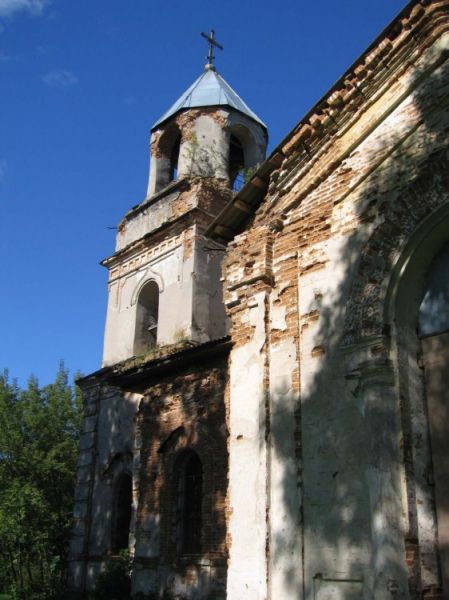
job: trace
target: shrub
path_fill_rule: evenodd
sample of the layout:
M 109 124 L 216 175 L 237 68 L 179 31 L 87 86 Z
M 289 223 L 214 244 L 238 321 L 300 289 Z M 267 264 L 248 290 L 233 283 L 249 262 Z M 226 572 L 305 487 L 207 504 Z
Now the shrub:
M 105 567 L 104 571 L 99 574 L 91 600 L 131 600 L 130 558 L 127 551 L 122 551 L 119 556 L 109 559 Z

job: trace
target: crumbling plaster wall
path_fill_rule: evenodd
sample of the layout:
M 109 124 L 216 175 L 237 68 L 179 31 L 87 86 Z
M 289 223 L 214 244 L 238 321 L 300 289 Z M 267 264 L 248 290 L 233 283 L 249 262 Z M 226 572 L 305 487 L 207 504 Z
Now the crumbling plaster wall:
M 375 254 L 371 256 L 370 273 L 361 272 L 361 254 L 368 240 L 388 245 L 391 232 L 403 224 L 396 217 L 384 239 L 375 239 L 376 228 L 393 217 L 395 204 L 441 148 L 445 153 L 448 128 L 448 39 L 445 34 L 428 48 L 416 47 L 409 62 L 366 101 L 364 105 L 312 159 L 307 158 L 307 146 L 286 144 L 284 166 L 273 176 L 270 189 L 250 228 L 231 242 L 225 262 L 225 298 L 234 344 L 230 365 L 230 558 L 228 574 L 228 599 L 248 598 L 361 599 L 409 598 L 409 580 L 416 576 L 406 561 L 406 539 L 410 525 L 406 511 L 400 411 L 394 360 L 381 336 L 373 339 L 372 321 L 382 308 L 360 314 L 361 301 L 353 314 L 346 310 L 358 293 L 369 298 L 372 288 L 386 289 L 393 262 L 386 261 L 381 282 Z M 410 586 L 418 585 L 429 594 L 437 593 L 438 575 L 434 559 Z M 421 207 L 418 187 L 408 211 Z M 240 532 L 243 526 L 252 532 L 251 540 Z M 247 464 L 256 465 L 248 476 Z
M 158 344 L 165 344 L 176 341 L 176 337 L 185 337 L 190 333 L 192 316 L 192 275 L 194 267 L 194 259 L 191 250 L 194 233 L 194 226 L 179 235 L 162 240 L 160 244 L 142 250 L 128 261 L 122 263 L 117 271 L 117 275 L 113 272 L 110 279 L 104 348 L 103 365 L 110 365 L 133 356 L 137 305 L 139 291 L 148 280 L 155 280 L 159 288 L 159 312 L 157 338 Z
M 189 214 L 196 209 L 200 212 L 212 218 L 218 214 L 231 197 L 231 193 L 227 185 L 214 178 L 198 176 L 194 178 L 184 179 L 174 182 L 155 196 L 147 199 L 127 213 L 119 225 L 116 238 L 116 252 L 122 251 L 142 239 L 147 239 L 151 233 L 155 233 L 178 220 L 181 216 Z
M 175 209 L 177 203 L 183 200 L 188 203 L 185 207 L 185 212 L 195 206 L 196 195 L 192 194 L 186 193 L 186 189 L 179 189 L 169 190 L 158 196 L 155 200 L 150 202 L 146 201 L 135 207 L 126 215 L 119 225 L 116 238 L 116 251 L 122 250 L 133 243 L 170 222 L 178 216 Z
M 108 303 L 104 347 L 103 366 L 110 365 L 133 356 L 138 295 L 144 284 L 153 279 L 159 287 L 159 306 L 157 344 L 161 346 L 187 339 L 203 342 L 226 335 L 227 323 L 222 300 L 222 287 L 220 281 L 223 249 L 220 245 L 205 239 L 202 233 L 204 226 L 200 221 L 174 235 L 160 236 L 160 244 L 154 236 L 150 242 L 123 259 L 120 265 L 112 269 L 110 274 Z
M 224 248 L 217 243 L 204 239 L 203 234 L 208 225 L 230 198 L 230 189 L 217 179 L 199 177 L 189 181 L 179 182 L 175 189 L 169 188 L 150 201 L 146 201 L 128 213 L 120 224 L 117 235 L 117 252 L 102 263 L 109 269 L 108 302 L 104 343 L 103 366 L 110 365 L 133 356 L 138 292 L 147 281 L 153 280 L 157 283 L 160 293 L 157 344 L 164 345 L 174 343 L 184 339 L 203 342 L 226 334 L 227 324 L 222 299 L 222 287 L 220 283 L 221 264 Z

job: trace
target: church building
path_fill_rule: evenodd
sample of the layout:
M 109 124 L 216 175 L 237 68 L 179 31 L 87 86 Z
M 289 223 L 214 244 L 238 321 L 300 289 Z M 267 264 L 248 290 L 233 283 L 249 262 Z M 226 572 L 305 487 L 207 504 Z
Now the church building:
M 213 64 L 214 33 L 209 34 L 210 54 L 204 72 L 151 128 L 149 184 L 145 200 L 127 212 L 118 227 L 115 252 L 102 263 L 109 271 L 107 314 L 102 368 L 79 381 L 85 402 L 77 477 L 70 562 L 71 586 L 81 591 L 92 590 L 99 572 L 124 549 L 132 556 L 132 591 L 152 598 L 185 600 L 449 600 L 449 0 L 412 0 L 266 159 L 267 127 L 221 76 Z

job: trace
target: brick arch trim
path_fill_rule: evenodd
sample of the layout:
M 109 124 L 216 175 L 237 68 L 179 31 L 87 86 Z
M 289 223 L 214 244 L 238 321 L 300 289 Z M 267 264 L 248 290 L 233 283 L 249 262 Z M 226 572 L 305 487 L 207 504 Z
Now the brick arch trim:
M 441 219 L 449 206 L 449 160 L 446 151 L 440 151 L 428 157 L 426 163 L 421 172 L 406 189 L 391 201 L 386 201 L 378 208 L 383 217 L 374 228 L 369 238 L 362 248 L 358 268 L 352 283 L 347 305 L 343 338 L 343 345 L 351 345 L 365 339 L 380 336 L 387 332 L 393 314 L 390 309 L 392 290 L 397 279 L 401 276 L 404 260 L 404 253 L 410 254 L 423 235 L 415 235 L 424 222 Z

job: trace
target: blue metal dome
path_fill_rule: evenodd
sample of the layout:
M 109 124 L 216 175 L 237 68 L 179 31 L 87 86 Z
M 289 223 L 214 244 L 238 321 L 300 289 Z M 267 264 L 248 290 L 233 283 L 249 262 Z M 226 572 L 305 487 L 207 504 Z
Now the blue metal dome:
M 155 122 L 151 129 L 155 129 L 156 127 L 181 110 L 198 107 L 226 105 L 246 115 L 260 124 L 266 129 L 266 125 L 263 122 L 246 104 L 221 76 L 212 68 L 206 69 L 202 74 L 181 96 L 162 117 Z

